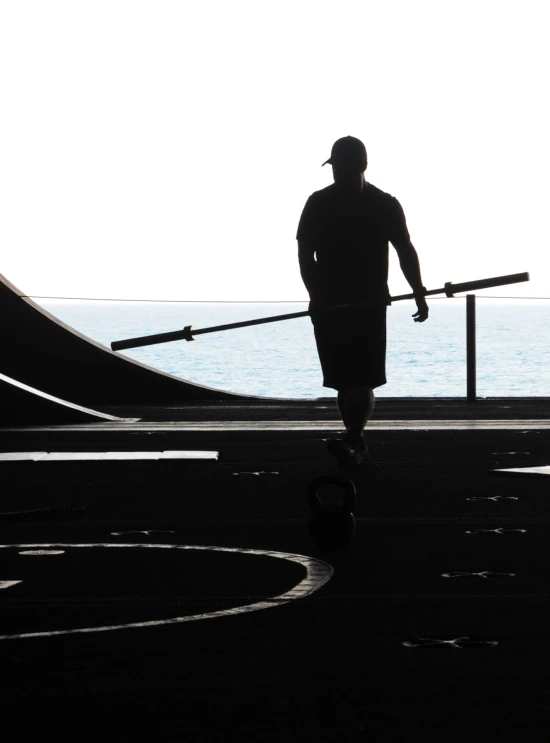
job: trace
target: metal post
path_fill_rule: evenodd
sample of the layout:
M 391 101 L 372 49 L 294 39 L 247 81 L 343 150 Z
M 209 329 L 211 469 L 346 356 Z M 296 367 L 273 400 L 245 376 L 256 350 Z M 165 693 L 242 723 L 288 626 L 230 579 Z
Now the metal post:
M 466 328 L 467 384 L 467 402 L 475 402 L 477 398 L 476 391 L 476 294 L 466 294 Z

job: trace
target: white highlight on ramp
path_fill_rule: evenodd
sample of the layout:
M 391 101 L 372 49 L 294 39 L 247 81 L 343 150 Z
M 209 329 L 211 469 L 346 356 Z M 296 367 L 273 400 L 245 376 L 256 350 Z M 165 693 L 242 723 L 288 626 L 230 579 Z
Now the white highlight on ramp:
M 514 468 L 508 468 L 491 470 L 492 473 L 505 474 L 534 476 L 532 475 L 541 476 L 550 476 L 550 465 L 540 466 Z
M 13 581 L 0 581 L 0 590 L 9 588 L 23 582 L 20 580 L 17 580 Z
M 75 634 L 83 634 L 116 630 L 178 624 L 194 621 L 232 616 L 280 606 L 294 600 L 304 598 L 311 595 L 329 581 L 335 572 L 332 566 L 325 562 L 308 556 L 273 551 L 198 545 L 108 543 L 64 544 L 22 544 L 0 545 L 0 549 L 41 550 L 62 548 L 66 550 L 75 549 L 113 548 L 130 549 L 171 549 L 185 551 L 208 551 L 272 557 L 302 565 L 306 571 L 306 576 L 291 590 L 263 601 L 223 610 L 157 620 L 84 628 L 15 634 L 0 635 L 0 640 L 24 639 Z
M 121 418 L 87 408 L 81 406 L 71 402 L 58 398 L 40 390 L 36 389 L 5 375 L 0 373 L 0 381 L 26 392 L 43 400 L 55 403 L 64 408 L 68 408 L 80 412 L 98 420 L 111 421 L 122 421 L 135 422 L 139 420 L 138 418 L 121 419 Z

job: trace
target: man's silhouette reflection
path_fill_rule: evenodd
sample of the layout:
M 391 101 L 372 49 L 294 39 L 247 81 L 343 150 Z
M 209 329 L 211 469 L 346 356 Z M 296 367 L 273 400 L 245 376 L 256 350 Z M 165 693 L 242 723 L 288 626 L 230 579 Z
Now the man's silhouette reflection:
M 336 140 L 327 163 L 332 166 L 334 183 L 309 197 L 302 212 L 297 233 L 299 261 L 302 278 L 310 296 L 310 307 L 318 351 L 323 373 L 323 386 L 336 389 L 338 405 L 346 430 L 343 440 L 331 439 L 328 443 L 329 451 L 343 464 L 357 464 L 370 457 L 362 433 L 374 407 L 374 389 L 385 384 L 386 326 L 386 306 L 390 304 L 388 284 L 388 242 L 392 243 L 398 254 L 402 271 L 416 296 L 417 312 L 413 315 L 415 322 L 424 322 L 428 317 L 428 307 L 425 299 L 418 257 L 409 235 L 403 210 L 397 199 L 365 181 L 367 154 L 364 144 L 358 139 L 350 136 Z M 324 311 L 330 306 L 373 301 L 372 306 L 359 310 L 346 310 L 328 314 Z

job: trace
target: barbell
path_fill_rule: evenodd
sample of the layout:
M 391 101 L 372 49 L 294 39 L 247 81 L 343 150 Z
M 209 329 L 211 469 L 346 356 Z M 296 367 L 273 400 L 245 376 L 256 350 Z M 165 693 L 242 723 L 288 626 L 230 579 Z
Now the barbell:
M 279 315 L 198 329 L 193 329 L 192 325 L 185 326 L 183 330 L 179 330 L 115 341 L 111 343 L 111 349 L 115 351 L 158 344 L 180 340 L 193 341 L 197 335 L 230 330 L 251 326 L 310 316 L 311 312 L 307 311 Z M 448 281 L 442 288 L 424 291 L 424 297 L 440 294 L 444 294 L 449 298 L 453 298 L 456 293 L 466 292 L 529 281 L 530 277 L 528 272 L 520 273 L 454 284 Z M 332 313 L 347 310 L 358 310 L 381 303 L 378 301 L 367 301 L 358 303 L 333 306 L 324 311 Z M 389 302 L 394 302 L 416 298 L 413 293 L 390 297 Z

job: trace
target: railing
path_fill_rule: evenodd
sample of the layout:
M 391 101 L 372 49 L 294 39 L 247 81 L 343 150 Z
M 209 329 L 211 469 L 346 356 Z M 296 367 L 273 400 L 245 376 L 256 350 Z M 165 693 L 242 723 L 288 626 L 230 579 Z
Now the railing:
M 484 311 L 480 310 L 476 319 L 476 306 L 483 300 L 531 300 L 550 300 L 550 297 L 521 297 L 501 296 L 495 297 L 472 294 L 465 295 L 466 303 L 466 335 L 465 339 L 466 355 L 465 393 L 467 402 L 473 404 L 484 397 L 484 393 L 493 396 L 510 396 L 506 390 L 499 394 L 491 391 L 491 380 L 486 377 L 483 369 L 487 367 L 487 359 L 480 361 L 478 357 L 478 350 L 476 346 L 480 344 L 479 352 L 485 352 L 487 344 L 485 338 L 486 333 L 483 324 Z M 522 363 L 525 359 L 525 348 L 530 349 L 534 355 L 541 353 L 541 360 L 536 362 L 541 371 L 541 379 L 547 382 L 548 376 L 544 370 L 550 366 L 547 361 L 547 354 L 545 342 L 542 333 L 542 326 L 538 331 L 536 323 L 530 327 L 536 329 L 539 340 L 535 343 L 525 337 L 525 342 L 533 344 L 524 348 L 519 345 L 510 347 L 517 350 L 510 355 L 505 365 L 499 362 L 498 352 L 494 352 L 494 366 L 497 377 L 506 375 L 512 378 L 516 371 L 514 354 L 517 353 L 519 361 L 519 375 L 524 374 Z M 74 297 L 73 300 L 90 301 L 93 298 Z M 195 302 L 179 301 L 178 304 L 199 304 Z M 48 297 L 48 299 L 56 299 L 63 300 L 68 298 L 62 297 Z M 547 394 L 548 383 L 542 394 Z M 447 303 L 447 298 L 440 298 L 442 302 Z M 514 382 L 509 382 L 512 390 Z M 140 300 L 121 300 L 134 302 Z M 106 301 L 112 302 L 117 300 L 110 299 Z M 100 299 L 99 302 L 105 302 L 105 299 Z M 164 304 L 168 302 L 165 300 L 160 301 Z M 518 338 L 518 333 L 516 328 L 516 338 Z M 478 390 L 482 392 L 478 397 Z M 461 354 L 462 360 L 465 357 Z
M 477 398 L 476 350 L 476 294 L 466 294 L 466 356 L 467 378 L 467 400 L 469 403 L 476 402 Z
M 478 353 L 489 353 L 494 372 L 491 376 L 490 383 L 498 388 L 500 378 L 507 375 L 510 379 L 510 389 L 514 388 L 516 381 L 521 387 L 527 378 L 524 374 L 529 374 L 533 386 L 541 384 L 543 388 L 542 396 L 548 396 L 550 345 L 547 341 L 546 330 L 548 326 L 548 302 L 550 297 L 535 297 L 489 296 L 469 294 L 466 299 L 466 401 L 473 404 L 488 394 L 492 396 L 510 396 L 510 392 L 499 393 L 488 390 L 483 395 L 483 387 L 487 387 L 487 357 L 480 362 Z M 510 339 L 504 346 L 508 352 L 511 348 L 513 353 L 506 353 L 493 332 L 494 314 L 491 318 L 491 335 L 487 337 L 488 328 L 484 326 L 485 315 L 482 307 L 476 319 L 476 299 L 479 307 L 479 300 L 508 300 L 501 306 L 507 310 L 504 330 L 511 330 Z M 538 317 L 534 313 L 525 317 L 525 307 L 533 301 L 541 304 L 541 312 Z M 521 304 L 517 307 L 524 321 L 520 328 L 514 326 L 512 309 L 517 301 Z M 520 396 L 537 396 L 536 392 L 531 392 Z M 482 392 L 478 396 L 478 391 L 481 386 Z

